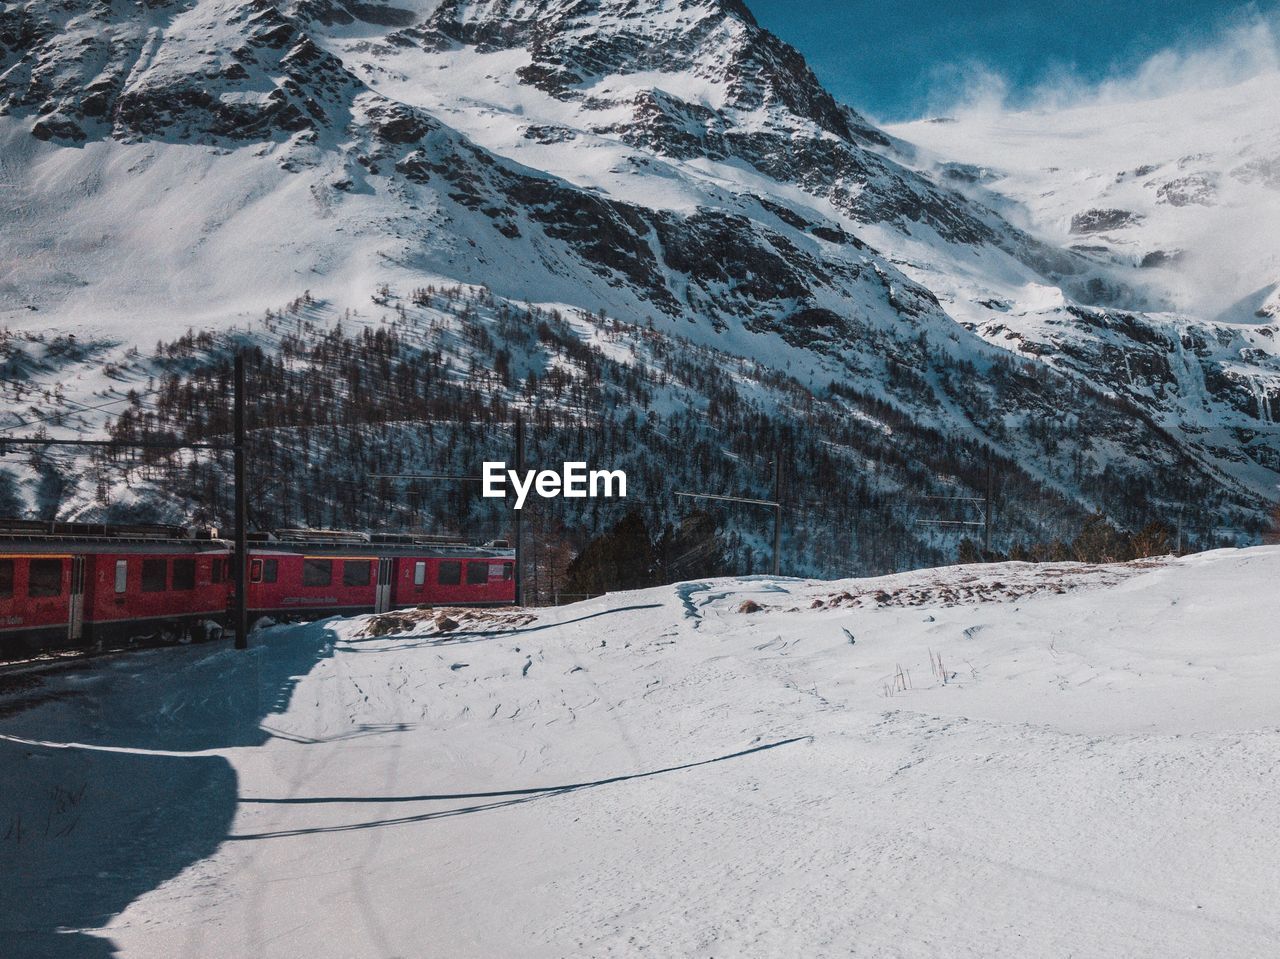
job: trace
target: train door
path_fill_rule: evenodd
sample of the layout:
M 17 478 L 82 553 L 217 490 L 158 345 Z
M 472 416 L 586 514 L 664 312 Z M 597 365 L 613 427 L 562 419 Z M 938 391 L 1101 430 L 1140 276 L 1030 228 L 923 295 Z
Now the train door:
M 380 558 L 378 562 L 377 581 L 375 599 L 375 612 L 380 613 L 388 611 L 391 607 L 394 559 Z
M 80 641 L 83 637 L 85 593 L 85 557 L 77 555 L 71 558 L 71 570 L 69 600 L 68 631 L 68 640 L 75 642 Z

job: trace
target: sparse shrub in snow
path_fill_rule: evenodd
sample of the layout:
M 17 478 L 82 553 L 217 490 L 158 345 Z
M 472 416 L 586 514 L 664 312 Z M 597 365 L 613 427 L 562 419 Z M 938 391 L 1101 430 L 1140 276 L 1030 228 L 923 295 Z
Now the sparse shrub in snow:
M 1280 544 L 1280 505 L 1272 512 L 1272 520 L 1270 528 L 1264 536 L 1264 541 L 1269 544 Z

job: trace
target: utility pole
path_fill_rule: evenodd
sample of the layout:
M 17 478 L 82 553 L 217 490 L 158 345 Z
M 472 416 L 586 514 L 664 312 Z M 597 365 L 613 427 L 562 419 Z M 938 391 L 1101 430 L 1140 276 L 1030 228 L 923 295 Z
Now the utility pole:
M 515 551 L 516 559 L 514 571 L 515 599 L 516 605 L 523 606 L 524 602 L 523 575 L 522 571 L 523 557 L 523 534 L 522 511 L 515 509 Z M 517 411 L 515 422 L 515 469 L 518 475 L 523 475 L 524 469 L 524 450 L 525 440 L 522 414 Z
M 781 486 L 782 468 L 781 447 L 779 446 L 775 451 L 774 500 L 774 525 L 773 548 L 773 576 L 781 576 L 781 533 L 782 519 Z
M 11 447 L 35 447 L 58 446 L 115 450 L 125 449 L 186 450 L 232 451 L 234 456 L 234 489 L 236 534 L 235 538 L 236 560 L 233 567 L 236 596 L 233 620 L 236 635 L 235 646 L 238 650 L 247 648 L 246 624 L 247 620 L 244 571 L 246 546 L 245 529 L 245 504 L 247 495 L 244 472 L 244 410 L 245 396 L 243 356 L 240 351 L 235 355 L 234 441 L 230 448 L 224 443 L 141 440 L 137 441 L 62 439 L 47 437 L 0 437 L 0 457 L 8 453 Z
M 237 350 L 234 360 L 234 435 L 233 440 L 234 486 L 235 564 L 234 574 L 235 596 L 233 615 L 233 626 L 235 633 L 235 649 L 243 650 L 248 649 L 247 575 L 247 491 L 245 469 L 245 381 L 244 352 L 242 348 Z
M 989 562 L 992 555 L 992 523 L 993 501 L 993 468 L 990 455 L 987 461 L 986 476 L 985 522 L 984 539 L 984 559 Z

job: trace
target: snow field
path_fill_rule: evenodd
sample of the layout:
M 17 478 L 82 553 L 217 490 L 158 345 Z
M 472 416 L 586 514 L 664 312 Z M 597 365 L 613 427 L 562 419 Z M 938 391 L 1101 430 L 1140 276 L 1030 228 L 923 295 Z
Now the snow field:
M 67 833 L 0 842 L 6 868 L 30 880 L 35 906 L 7 900 L 0 927 L 33 954 L 153 956 L 557 956 L 648 955 L 1067 956 L 1268 955 L 1280 944 L 1272 897 L 1280 873 L 1280 814 L 1270 798 L 1280 746 L 1273 701 L 1280 664 L 1268 603 L 1280 550 L 1263 548 L 1121 567 L 964 566 L 840 584 L 763 578 L 684 584 L 544 611 L 512 630 L 506 617 L 440 634 L 429 621 L 407 633 L 370 637 L 363 619 L 272 629 L 257 635 L 251 654 L 202 646 L 127 656 L 10 696 L 0 727 L 1 832 L 14 813 L 76 824 Z M 84 790 L 72 814 L 49 813 L 53 787 Z M 36 694 L 44 704 L 14 712 L 11 704 Z M 949 677 L 945 685 L 929 666 L 939 656 Z

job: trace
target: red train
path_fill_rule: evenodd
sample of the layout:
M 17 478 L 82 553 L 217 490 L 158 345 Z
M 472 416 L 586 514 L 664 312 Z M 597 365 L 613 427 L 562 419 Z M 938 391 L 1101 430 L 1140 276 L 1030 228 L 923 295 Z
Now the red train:
M 273 534 L 250 535 L 247 598 L 251 622 L 261 617 L 347 615 L 421 605 L 455 605 L 478 606 L 508 605 L 515 603 L 515 553 L 502 542 L 476 547 L 440 537 L 352 533 L 331 531 L 280 530 Z
M 122 526 L 0 521 L 0 659 L 12 659 L 45 650 L 215 638 L 225 629 L 234 590 L 232 545 L 210 532 L 166 526 Z M 246 592 L 251 618 L 300 619 L 371 612 L 416 605 L 502 605 L 515 603 L 514 552 L 501 542 L 478 548 L 439 537 L 381 535 L 330 531 L 282 530 L 271 534 L 250 534 Z

